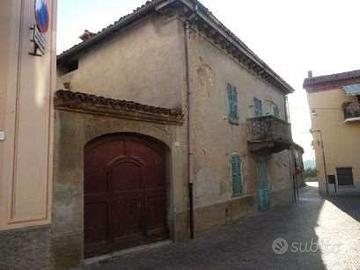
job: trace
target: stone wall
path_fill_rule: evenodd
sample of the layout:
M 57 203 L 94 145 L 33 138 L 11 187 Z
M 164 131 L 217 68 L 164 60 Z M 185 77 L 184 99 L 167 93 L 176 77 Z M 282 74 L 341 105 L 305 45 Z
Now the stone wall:
M 52 269 L 51 256 L 50 233 L 50 226 L 46 225 L 44 226 L 34 227 L 23 229 L 18 229 L 0 232 L 0 270 L 22 270 L 26 269 L 47 270 Z
M 244 218 L 250 214 L 256 212 L 256 197 L 250 195 L 246 195 L 241 197 L 232 199 L 225 202 L 220 203 L 205 207 L 195 209 L 195 229 L 196 235 L 199 235 L 210 229 L 214 229 L 221 226 L 237 222 Z

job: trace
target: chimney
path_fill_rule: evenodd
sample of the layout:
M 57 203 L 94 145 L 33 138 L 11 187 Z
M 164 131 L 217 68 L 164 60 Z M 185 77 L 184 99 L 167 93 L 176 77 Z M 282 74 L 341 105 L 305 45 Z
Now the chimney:
M 87 30 L 85 30 L 83 34 L 79 37 L 81 40 L 86 41 L 90 39 L 96 35 L 96 34 Z
M 312 78 L 313 77 L 313 73 L 310 69 L 310 71 L 308 71 L 308 78 Z

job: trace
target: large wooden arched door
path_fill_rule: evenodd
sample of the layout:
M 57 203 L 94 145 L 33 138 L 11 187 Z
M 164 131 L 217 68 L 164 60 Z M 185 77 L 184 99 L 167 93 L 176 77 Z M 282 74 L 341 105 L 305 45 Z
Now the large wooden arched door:
M 166 222 L 166 191 L 165 168 L 165 148 L 160 144 L 144 137 L 125 135 L 109 135 L 90 142 L 85 148 L 84 171 L 84 223 L 85 245 L 85 256 L 89 257 L 108 253 L 113 251 L 163 239 L 167 237 Z

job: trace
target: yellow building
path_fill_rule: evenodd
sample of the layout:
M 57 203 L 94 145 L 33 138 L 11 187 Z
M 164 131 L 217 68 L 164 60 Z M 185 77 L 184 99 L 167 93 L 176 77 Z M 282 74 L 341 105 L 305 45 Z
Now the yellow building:
M 0 269 L 45 269 L 49 263 L 50 251 L 49 240 L 51 216 L 52 164 L 52 95 L 54 87 L 56 51 L 55 53 L 56 0 L 0 0 L 0 138 Z
M 312 132 L 314 140 L 313 145 L 316 155 L 316 164 L 319 176 L 320 191 L 332 193 L 336 191 L 340 192 L 344 190 L 354 190 L 360 188 L 360 160 L 358 154 L 360 150 L 360 105 L 359 101 L 360 93 L 360 70 L 359 70 L 324 76 L 313 77 L 310 71 L 309 76 L 304 82 L 304 87 L 307 91 L 309 104 L 312 117 Z

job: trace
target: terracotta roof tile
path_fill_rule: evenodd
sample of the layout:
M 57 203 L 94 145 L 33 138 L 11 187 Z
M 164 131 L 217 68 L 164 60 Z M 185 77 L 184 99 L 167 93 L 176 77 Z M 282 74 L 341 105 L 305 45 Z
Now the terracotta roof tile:
M 339 73 L 327 75 L 308 78 L 307 77 L 304 81 L 304 88 L 306 89 L 310 89 L 318 87 L 325 87 L 329 86 L 330 87 L 334 85 L 341 86 L 349 84 L 351 84 L 351 81 L 360 79 L 360 70 L 354 70 L 352 71 L 351 71 Z
M 80 92 L 75 92 L 67 90 L 59 90 L 55 93 L 54 102 L 55 108 L 60 109 L 74 111 L 80 111 L 90 113 L 106 114 L 106 115 L 137 120 L 161 122 L 164 123 L 171 123 L 182 124 L 184 116 L 181 109 L 171 109 L 142 104 L 131 101 L 114 99 Z

